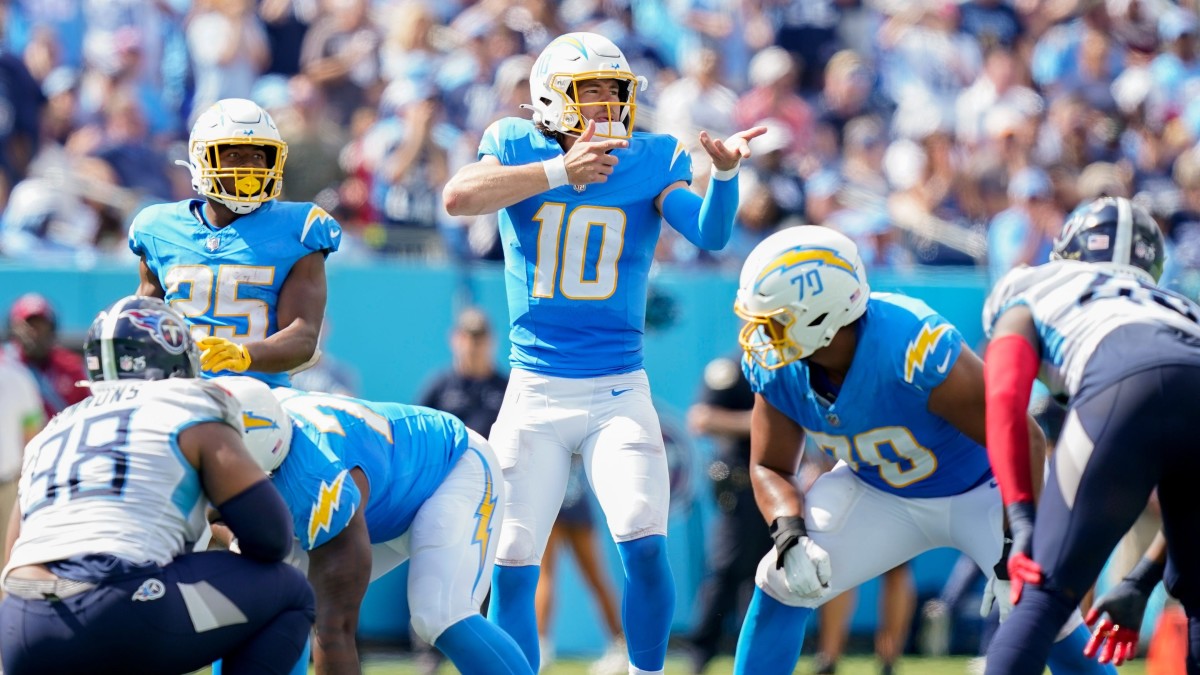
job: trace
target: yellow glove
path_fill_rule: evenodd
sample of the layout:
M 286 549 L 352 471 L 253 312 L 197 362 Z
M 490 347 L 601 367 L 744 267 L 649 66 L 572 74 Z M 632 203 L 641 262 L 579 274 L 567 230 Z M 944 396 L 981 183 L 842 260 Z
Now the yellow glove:
M 239 373 L 245 372 L 251 364 L 251 358 L 247 350 L 242 346 L 220 337 L 205 337 L 197 343 L 201 350 L 201 366 L 204 371 L 215 372 L 224 370 Z

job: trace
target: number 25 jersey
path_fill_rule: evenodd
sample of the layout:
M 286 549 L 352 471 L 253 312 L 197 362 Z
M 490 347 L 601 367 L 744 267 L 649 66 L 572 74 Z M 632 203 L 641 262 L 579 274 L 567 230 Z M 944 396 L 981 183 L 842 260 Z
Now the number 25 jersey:
M 220 230 L 209 225 L 200 217 L 204 203 L 197 199 L 146 207 L 137 216 L 129 230 L 129 248 L 144 259 L 165 290 L 165 300 L 186 318 L 197 340 L 212 334 L 240 344 L 261 341 L 278 331 L 277 308 L 280 289 L 295 263 L 302 257 L 317 251 L 328 253 L 338 250 L 342 229 L 325 210 L 311 203 L 271 201 Z M 289 379 L 287 373 L 245 373 L 275 386 L 287 386 Z
M 809 444 L 835 459 L 844 461 L 865 483 L 884 491 L 908 497 L 944 497 L 964 493 L 992 476 L 986 450 L 946 420 L 928 410 L 929 393 L 944 381 L 962 352 L 963 338 L 956 328 L 919 300 L 896 294 L 872 293 L 865 313 L 858 321 L 858 340 L 854 361 L 832 405 L 812 390 L 808 365 L 803 359 L 770 371 L 745 358 L 742 365 L 753 390 L 805 430 Z
M 510 360 L 513 367 L 558 377 L 581 378 L 630 372 L 641 368 L 648 276 L 662 221 L 654 202 L 663 189 L 677 181 L 691 182 L 691 158 L 682 145 L 672 136 L 634 132 L 627 148 L 611 150 L 618 163 L 606 182 L 586 185 L 581 191 L 568 184 L 525 199 L 499 212 L 499 228 L 504 249 L 512 349 Z M 539 162 L 564 155 L 557 140 L 542 135 L 530 120 L 504 117 L 486 129 L 478 151 L 480 156 L 490 155 L 509 166 Z

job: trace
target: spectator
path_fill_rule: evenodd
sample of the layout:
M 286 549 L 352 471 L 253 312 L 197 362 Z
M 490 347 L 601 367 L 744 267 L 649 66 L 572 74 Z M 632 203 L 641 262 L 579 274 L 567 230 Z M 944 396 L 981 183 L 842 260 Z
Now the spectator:
M 313 24 L 304 39 L 301 55 L 302 72 L 319 88 L 331 107 L 332 118 L 338 125 L 346 125 L 357 108 L 375 103 L 380 87 L 380 66 L 378 60 L 378 51 L 382 39 L 380 29 L 370 20 L 368 0 L 320 0 L 325 11 Z
M 739 128 L 747 128 L 769 118 L 777 119 L 786 126 L 792 138 L 791 152 L 800 153 L 808 150 L 812 141 L 814 130 L 814 117 L 811 108 L 795 91 L 798 74 L 796 63 L 788 52 L 778 47 L 770 47 L 761 51 L 751 60 L 749 76 L 753 88 L 739 99 L 736 105 L 734 123 Z
M 694 434 L 707 436 L 714 442 L 714 456 L 706 474 L 711 480 L 718 513 L 709 533 L 707 571 L 694 600 L 693 621 L 688 640 L 691 650 L 691 670 L 697 675 L 705 671 L 709 662 L 721 651 L 726 628 L 738 625 L 745 610 L 744 602 L 759 562 L 772 544 L 766 525 L 758 511 L 749 479 L 750 447 L 750 416 L 755 397 L 742 373 L 739 354 L 715 359 L 706 366 L 697 402 L 688 410 L 688 426 Z
M 267 34 L 254 11 L 254 3 L 249 0 L 196 0 L 187 27 L 187 37 L 196 89 L 193 100 L 193 119 L 221 99 L 230 98 L 249 98 L 254 82 L 266 69 L 270 62 Z
M 58 337 L 56 313 L 47 299 L 36 293 L 28 293 L 16 299 L 9 311 L 9 356 L 18 360 L 28 368 L 36 380 L 47 418 L 86 398 L 89 394 L 88 389 L 75 385 L 87 379 L 82 356 L 57 344 Z
M 17 498 L 17 486 L 22 467 L 23 448 L 41 429 L 46 420 L 42 399 L 39 393 L 37 384 L 28 369 L 9 353 L 0 351 L 0 382 L 5 383 L 0 389 L 0 541 L 6 542 L 10 517 Z M 7 545 L 0 549 L 0 567 L 7 561 Z
M 1064 215 L 1056 206 L 1049 177 L 1041 169 L 1028 168 L 1013 176 L 1007 190 L 1011 207 L 998 215 L 989 223 L 988 233 L 989 275 L 994 283 L 1010 270 L 1020 265 L 1036 265 L 1048 260 L 1052 244 Z
M 497 370 L 495 359 L 495 345 L 489 319 L 480 309 L 469 307 L 459 313 L 450 336 L 450 348 L 452 356 L 452 368 L 434 377 L 418 398 L 418 404 L 451 413 L 463 421 L 466 426 L 484 436 L 489 434 L 502 404 L 508 378 Z

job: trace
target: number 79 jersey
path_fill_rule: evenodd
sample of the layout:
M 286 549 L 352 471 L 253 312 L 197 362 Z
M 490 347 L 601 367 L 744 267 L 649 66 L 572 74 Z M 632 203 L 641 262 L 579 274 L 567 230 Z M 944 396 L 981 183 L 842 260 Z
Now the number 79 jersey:
M 753 390 L 805 430 L 809 445 L 837 460 L 843 461 L 866 483 L 885 492 L 920 498 L 953 496 L 967 491 L 992 476 L 986 450 L 944 419 L 928 410 L 929 392 L 942 383 L 961 354 L 963 338 L 956 328 L 920 301 L 900 295 L 873 292 L 859 324 L 855 359 L 833 404 L 812 390 L 808 363 L 802 359 L 775 370 L 766 370 L 753 360 L 743 358 L 743 368 Z
M 610 151 L 619 161 L 607 182 L 584 186 L 581 191 L 568 184 L 536 195 L 501 210 L 498 223 L 504 248 L 512 349 L 511 366 L 557 377 L 581 378 L 629 372 L 642 368 L 642 342 L 649 271 L 662 222 L 654 202 L 663 189 L 677 181 L 691 182 L 691 158 L 682 145 L 672 136 L 634 132 L 627 148 Z M 479 146 L 479 156 L 492 155 L 504 165 L 524 165 L 564 155 L 557 140 L 543 136 L 529 119 L 505 118 L 488 127 Z
M 1200 338 L 1200 309 L 1190 300 L 1116 269 L 1074 260 L 1057 260 L 1033 267 L 1019 267 L 1006 274 L 996 285 L 986 301 L 983 313 L 983 327 L 990 338 L 1000 315 L 1017 304 L 1029 308 L 1042 344 L 1039 378 L 1056 398 L 1064 401 L 1078 393 L 1084 380 L 1085 370 L 1103 340 L 1117 329 L 1140 325 L 1168 327 Z M 1122 351 L 1122 357 L 1103 364 L 1109 375 L 1138 370 L 1163 361 L 1164 353 L 1143 343 Z
M 337 250 L 341 239 L 341 228 L 329 214 L 315 204 L 271 201 L 221 229 L 211 227 L 198 215 L 204 204 L 197 199 L 149 206 L 138 214 L 129 230 L 129 248 L 144 259 L 165 289 L 165 300 L 186 318 L 197 340 L 212 334 L 240 344 L 261 341 L 278 331 L 277 308 L 280 289 L 296 261 L 318 250 L 327 254 Z M 286 373 L 263 373 L 251 371 L 245 373 L 275 386 L 285 386 L 290 382 Z

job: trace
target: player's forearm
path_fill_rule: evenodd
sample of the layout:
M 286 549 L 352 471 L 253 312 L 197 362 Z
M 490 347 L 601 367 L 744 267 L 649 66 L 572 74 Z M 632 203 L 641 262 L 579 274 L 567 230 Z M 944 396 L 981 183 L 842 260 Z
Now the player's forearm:
M 278 332 L 262 341 L 245 345 L 251 357 L 250 370 L 266 373 L 278 373 L 291 371 L 307 363 L 315 354 L 318 344 L 317 330 L 307 326 L 293 325 Z
M 443 192 L 444 207 L 451 216 L 472 216 L 495 212 L 550 189 L 549 180 L 540 162 L 515 166 L 476 164 L 463 167 L 447 184 Z
M 751 482 L 756 502 L 765 521 L 769 524 L 778 518 L 789 516 L 804 517 L 803 498 L 802 493 L 792 476 L 784 474 L 775 469 L 759 464 L 752 464 L 750 471 Z
M 673 189 L 662 201 L 662 212 L 664 219 L 690 242 L 705 250 L 721 250 L 730 239 L 738 205 L 738 183 L 736 168 L 732 176 L 719 176 L 715 173 L 703 199 L 683 188 Z

